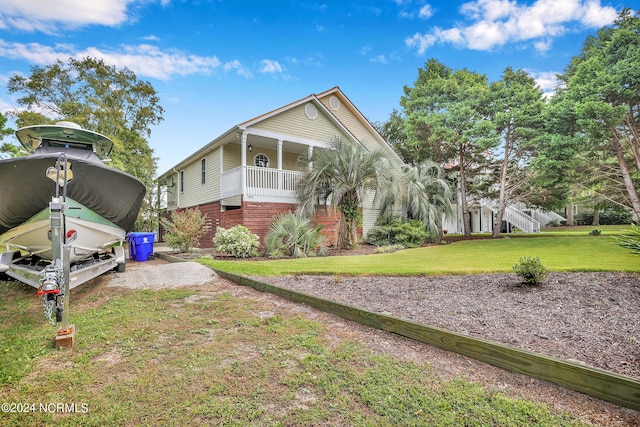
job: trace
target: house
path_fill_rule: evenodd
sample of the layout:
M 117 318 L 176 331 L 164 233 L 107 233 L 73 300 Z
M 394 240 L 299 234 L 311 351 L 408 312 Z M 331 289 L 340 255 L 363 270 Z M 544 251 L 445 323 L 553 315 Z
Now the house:
M 520 201 L 507 206 L 503 215 L 503 219 L 501 227 L 501 232 L 508 233 L 517 230 L 527 233 L 533 233 L 540 232 L 542 227 L 552 224 L 559 224 L 566 221 L 567 219 L 552 211 L 548 211 L 538 208 L 528 206 Z M 495 200 L 482 199 L 477 201 L 472 199 L 470 205 L 471 233 L 492 233 L 498 207 Z M 448 233 L 464 233 L 463 217 L 462 212 L 461 203 L 459 202 L 454 205 L 454 216 L 450 218 L 443 218 L 443 230 L 447 230 Z
M 200 247 L 211 247 L 217 227 L 229 228 L 241 224 L 259 236 L 262 245 L 272 219 L 276 214 L 296 210 L 296 185 L 314 151 L 326 147 L 329 140 L 336 136 L 363 146 L 369 150 L 384 148 L 400 167 L 402 161 L 370 123 L 337 86 L 319 94 L 313 94 L 232 127 L 160 176 L 162 199 L 166 200 L 167 213 L 177 209 L 197 208 L 206 215 L 207 234 L 200 241 Z M 333 244 L 340 213 L 327 209 L 317 209 L 316 225 L 321 225 L 329 243 Z M 373 197 L 364 197 L 362 235 L 375 225 L 379 212 L 373 204 Z

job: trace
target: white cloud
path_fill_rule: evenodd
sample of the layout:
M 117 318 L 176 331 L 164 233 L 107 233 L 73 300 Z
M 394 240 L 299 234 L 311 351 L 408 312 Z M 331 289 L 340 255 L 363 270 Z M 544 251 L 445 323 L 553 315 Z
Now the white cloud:
M 234 60 L 227 62 L 223 65 L 223 69 L 227 72 L 234 71 L 239 75 L 248 78 L 253 77 L 253 74 L 246 68 L 237 60 Z
M 93 24 L 108 26 L 116 26 L 127 21 L 127 8 L 129 4 L 140 0 L 55 0 L 0 0 L 0 28 L 32 31 L 53 32 L 58 26 L 77 27 Z
M 156 47 L 148 44 L 120 46 L 119 50 L 104 50 L 94 47 L 90 47 L 80 51 L 75 50 L 73 46 L 65 45 L 57 45 L 53 47 L 34 43 L 27 44 L 8 42 L 0 39 L 0 56 L 15 59 L 23 59 L 38 65 L 48 65 L 58 60 L 65 62 L 70 57 L 81 59 L 88 56 L 103 59 L 105 63 L 119 67 L 127 67 L 138 75 L 163 80 L 169 80 L 173 75 L 209 74 L 223 65 L 215 55 L 206 57 L 187 54 L 178 50 L 163 51 Z M 243 68 L 239 62 L 231 61 L 232 66 L 228 68 L 225 64 L 224 70 L 232 69 L 241 75 L 250 77 L 250 73 Z
M 418 11 L 418 16 L 423 19 L 427 19 L 431 17 L 434 13 L 432 8 L 431 5 L 427 4 L 420 8 L 419 13 Z
M 426 19 L 430 18 L 434 13 L 432 6 L 423 0 L 396 0 L 395 2 L 400 9 L 398 13 L 399 17 L 406 19 L 416 19 L 414 18 Z
M 551 47 L 553 37 L 559 36 L 568 31 L 567 25 L 571 24 L 589 28 L 597 28 L 610 24 L 617 17 L 617 12 L 613 7 L 601 6 L 600 0 L 537 0 L 529 5 L 520 4 L 515 0 L 474 0 L 460 6 L 460 12 L 466 19 L 468 23 L 447 29 L 434 27 L 429 33 L 417 33 L 405 40 L 407 46 L 416 49 L 419 54 L 423 54 L 428 48 L 437 43 L 450 43 L 463 47 L 476 50 L 490 50 L 512 42 L 533 41 L 535 48 L 542 53 Z
M 388 64 L 388 59 L 384 56 L 386 55 L 378 55 L 370 59 L 370 62 L 378 63 L 383 64 Z
M 261 64 L 260 71 L 262 73 L 272 74 L 281 73 L 283 72 L 283 69 L 277 60 L 264 59 L 259 63 Z

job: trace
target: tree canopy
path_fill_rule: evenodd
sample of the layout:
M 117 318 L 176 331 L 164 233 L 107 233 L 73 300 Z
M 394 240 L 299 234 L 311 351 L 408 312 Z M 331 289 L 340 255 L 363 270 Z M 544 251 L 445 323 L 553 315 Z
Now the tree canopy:
M 640 178 L 640 18 L 627 9 L 620 13 L 613 26 L 600 29 L 595 36 L 588 37 L 579 55 L 573 58 L 560 79 L 564 83 L 550 103 L 551 131 L 564 137 L 549 140 L 557 144 L 563 144 L 561 149 L 550 144 L 549 149 L 571 154 L 582 171 L 578 179 L 584 186 L 598 186 L 599 193 L 606 192 L 610 200 L 630 207 L 640 218 L 640 200 L 636 191 Z
M 418 69 L 418 77 L 413 87 L 405 87 L 400 103 L 404 110 L 407 139 L 406 144 L 415 147 L 414 152 L 421 157 L 412 159 L 415 164 L 428 159 L 433 160 L 458 173 L 458 185 L 465 235 L 471 235 L 469 204 L 470 184 L 480 178 L 485 166 L 487 151 L 497 145 L 498 139 L 489 116 L 489 86 L 486 76 L 465 69 L 453 70 L 434 59 L 430 59 L 423 69 Z
M 149 82 L 138 80 L 135 74 L 127 68 L 121 69 L 106 64 L 100 59 L 86 57 L 80 60 L 71 58 L 65 63 L 59 60 L 48 66 L 33 66 L 29 76 L 15 74 L 11 76 L 7 85 L 9 93 L 18 95 L 17 102 L 21 109 L 12 112 L 19 127 L 40 124 L 49 124 L 61 120 L 72 121 L 87 129 L 104 134 L 113 140 L 112 165 L 140 179 L 146 184 L 152 183 L 156 170 L 156 160 L 147 142 L 152 126 L 162 121 L 163 109 L 160 105 L 157 93 Z

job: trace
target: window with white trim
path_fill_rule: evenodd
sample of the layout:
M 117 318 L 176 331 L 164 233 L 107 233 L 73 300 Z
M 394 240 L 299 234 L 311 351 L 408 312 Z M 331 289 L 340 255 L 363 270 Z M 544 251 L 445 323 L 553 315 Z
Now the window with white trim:
M 257 167 L 263 167 L 268 168 L 269 166 L 269 159 L 265 154 L 259 153 L 261 154 L 257 154 L 254 158 L 254 165 Z
M 203 158 L 201 161 L 201 184 L 206 184 L 206 158 Z

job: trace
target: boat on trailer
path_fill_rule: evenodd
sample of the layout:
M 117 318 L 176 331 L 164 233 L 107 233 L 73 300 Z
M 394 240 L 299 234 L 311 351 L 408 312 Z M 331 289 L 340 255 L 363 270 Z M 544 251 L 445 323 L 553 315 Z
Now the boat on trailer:
M 3 184 L 0 190 L 0 250 L 0 272 L 39 289 L 39 294 L 58 294 L 60 290 L 60 277 L 66 264 L 69 290 L 110 270 L 124 271 L 126 260 L 124 244 L 126 233 L 132 229 L 146 191 L 144 184 L 133 176 L 108 166 L 104 162 L 112 151 L 113 142 L 104 135 L 84 129 L 72 122 L 59 122 L 54 125 L 41 125 L 24 127 L 15 132 L 20 144 L 31 154 L 23 157 L 0 160 L 0 180 Z

